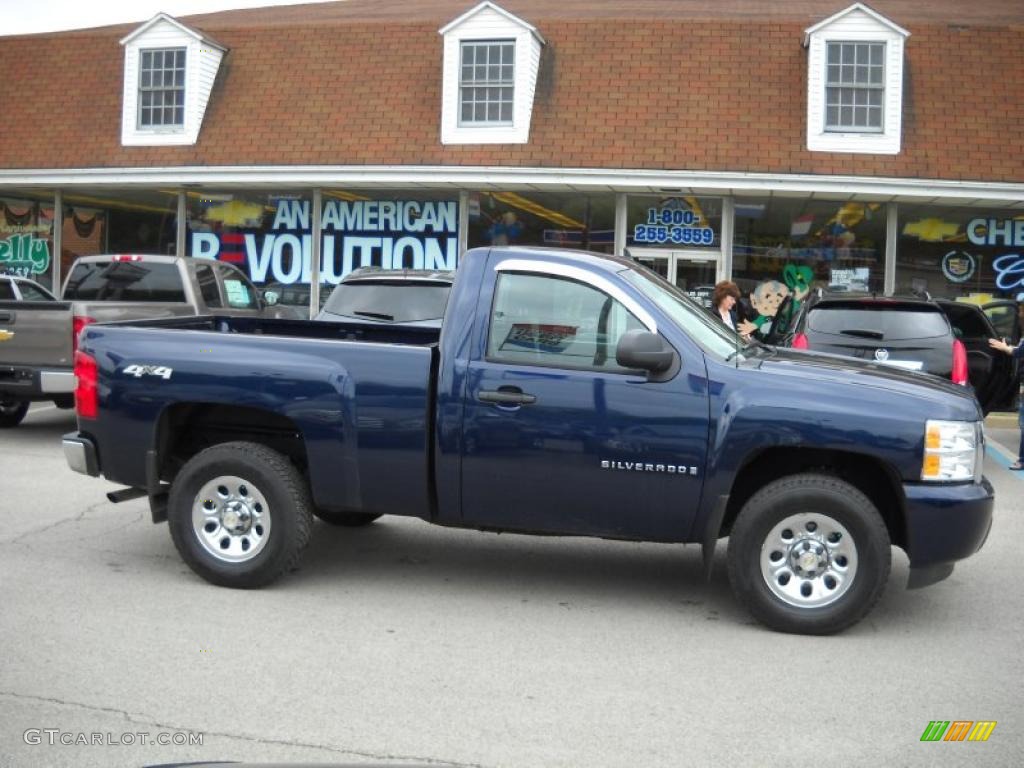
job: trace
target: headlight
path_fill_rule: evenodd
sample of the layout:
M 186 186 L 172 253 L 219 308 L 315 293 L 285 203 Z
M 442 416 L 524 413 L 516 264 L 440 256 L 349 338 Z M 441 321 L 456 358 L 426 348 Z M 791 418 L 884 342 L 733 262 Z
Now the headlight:
M 980 481 L 981 477 L 983 452 L 983 439 L 980 423 L 926 420 L 924 451 L 921 479 L 925 481 L 953 482 L 958 481 Z

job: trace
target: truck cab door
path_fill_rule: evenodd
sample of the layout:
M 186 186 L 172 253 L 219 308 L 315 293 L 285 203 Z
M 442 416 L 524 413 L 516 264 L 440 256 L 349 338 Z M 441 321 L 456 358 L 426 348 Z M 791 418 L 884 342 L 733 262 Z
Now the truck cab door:
M 481 295 L 480 304 L 491 308 L 477 338 L 477 354 L 468 363 L 464 404 L 461 485 L 464 524 L 503 529 L 671 541 L 683 538 L 699 505 L 707 448 L 709 413 L 705 363 L 701 354 L 685 360 L 661 337 L 674 359 L 673 369 L 657 375 L 620 366 L 615 351 L 625 333 L 639 329 L 654 330 L 651 316 L 613 284 L 596 276 L 591 282 L 583 270 L 572 277 L 541 272 L 547 263 L 530 272 L 519 260 L 514 271 L 499 269 L 492 296 Z

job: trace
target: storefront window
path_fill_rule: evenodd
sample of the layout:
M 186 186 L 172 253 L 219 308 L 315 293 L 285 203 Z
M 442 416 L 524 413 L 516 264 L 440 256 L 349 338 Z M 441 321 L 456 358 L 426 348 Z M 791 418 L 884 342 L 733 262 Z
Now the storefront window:
M 48 288 L 53 289 L 53 234 L 54 214 L 53 197 L 0 197 L 0 273 L 18 275 L 32 279 Z
M 879 203 L 839 202 L 784 198 L 738 198 L 735 202 L 735 226 L 733 250 L 732 277 L 749 303 L 754 322 L 760 326 L 769 321 L 787 296 L 792 296 L 794 305 L 798 305 L 814 287 L 834 291 L 882 291 L 884 286 L 885 244 L 885 207 Z
M 468 247 L 499 245 L 525 245 L 572 248 L 611 254 L 614 248 L 615 195 L 589 195 L 573 192 L 510 192 L 472 192 L 469 197 Z
M 949 298 L 974 297 L 979 301 L 1000 298 L 1024 300 L 1024 214 L 1019 210 L 975 208 L 959 209 L 900 205 L 898 209 L 899 233 L 896 266 L 896 288 L 898 292 L 918 291 Z
M 243 270 L 257 287 L 276 298 L 294 317 L 308 317 L 312 274 L 312 195 L 307 192 L 222 192 L 189 193 L 188 255 L 231 263 Z M 334 286 L 348 273 L 360 267 L 403 268 L 447 270 L 456 268 L 458 259 L 458 199 L 449 192 L 432 194 L 385 191 L 359 192 L 331 188 L 322 192 L 321 228 L 320 303 L 322 307 Z
M 677 250 L 698 248 L 703 249 L 721 249 L 721 222 L 722 202 L 720 198 L 700 198 L 692 196 L 672 197 L 630 196 L 628 203 L 627 226 L 627 244 L 631 251 L 644 247 Z
M 106 253 L 139 254 L 174 254 L 176 246 L 177 222 L 177 193 L 173 191 L 147 190 L 116 191 L 83 188 L 63 195 L 64 208 L 63 215 L 61 267 L 62 276 L 69 274 L 71 266 L 77 257 Z
M 214 260 L 233 265 L 247 275 L 258 289 L 271 292 L 283 305 L 287 300 L 296 318 L 308 316 L 312 231 L 310 196 L 299 192 L 227 191 L 208 190 L 187 192 L 186 252 L 189 256 Z

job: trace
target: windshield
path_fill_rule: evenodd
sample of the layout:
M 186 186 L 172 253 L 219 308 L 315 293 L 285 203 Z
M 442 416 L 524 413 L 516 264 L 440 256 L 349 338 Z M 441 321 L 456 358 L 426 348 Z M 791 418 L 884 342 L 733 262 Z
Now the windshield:
M 744 352 L 750 344 L 741 340 L 737 334 L 715 319 L 704 309 L 674 286 L 649 269 L 639 264 L 633 269 L 624 270 L 621 275 L 661 309 L 684 331 L 707 351 L 723 359 L 729 359 L 739 349 Z
M 451 286 L 447 283 L 419 283 L 412 281 L 384 281 L 380 282 L 360 281 L 341 284 L 335 289 L 324 308 L 326 312 L 341 316 L 376 319 L 391 322 L 412 322 L 442 318 Z

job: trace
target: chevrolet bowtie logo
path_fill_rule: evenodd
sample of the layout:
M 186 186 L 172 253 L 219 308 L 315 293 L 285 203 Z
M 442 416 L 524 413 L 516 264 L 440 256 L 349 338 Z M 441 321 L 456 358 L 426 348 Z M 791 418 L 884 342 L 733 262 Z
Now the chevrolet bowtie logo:
M 0 342 L 7 341 L 11 339 L 15 336 L 14 332 L 4 330 L 0 330 Z

